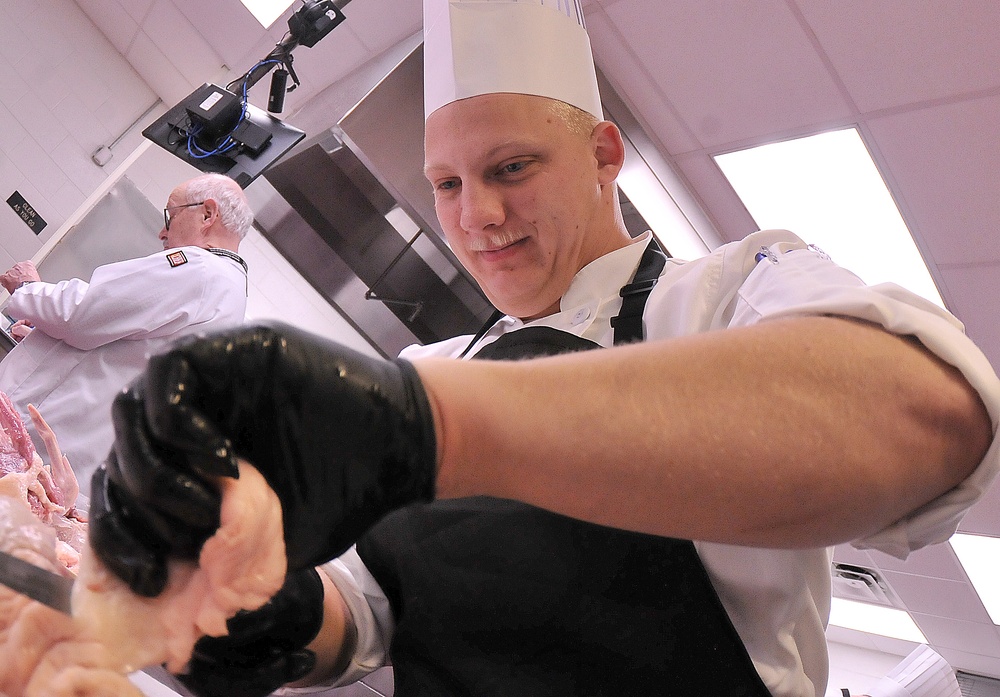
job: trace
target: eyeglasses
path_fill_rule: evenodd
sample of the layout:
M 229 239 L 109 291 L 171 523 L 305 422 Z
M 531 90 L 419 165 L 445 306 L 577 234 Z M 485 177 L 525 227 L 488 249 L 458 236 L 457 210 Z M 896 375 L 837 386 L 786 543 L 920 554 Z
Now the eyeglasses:
M 172 210 L 193 207 L 203 205 L 205 201 L 166 207 L 163 209 L 164 219 L 164 226 L 166 230 L 170 229 L 171 216 L 170 211 Z

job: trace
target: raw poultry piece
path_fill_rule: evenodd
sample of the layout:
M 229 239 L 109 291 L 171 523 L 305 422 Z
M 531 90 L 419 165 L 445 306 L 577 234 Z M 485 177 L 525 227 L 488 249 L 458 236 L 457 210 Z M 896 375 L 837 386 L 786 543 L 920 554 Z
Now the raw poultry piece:
M 67 460 L 60 451 L 55 434 L 33 406 L 28 406 L 29 413 L 44 443 L 51 462 L 50 466 L 44 465 L 35 448 L 19 415 L 6 394 L 0 392 L 0 496 L 8 496 L 20 501 L 33 512 L 38 519 L 54 530 L 58 539 L 57 550 L 64 569 L 74 574 L 86 537 L 85 516 L 75 509 L 75 505 L 79 492 L 77 480 Z
M 149 665 L 166 663 L 175 673 L 183 669 L 199 636 L 225 634 L 225 620 L 241 609 L 253 609 L 263 604 L 281 587 L 286 569 L 280 503 L 255 468 L 240 462 L 240 479 L 219 479 L 223 503 L 220 530 L 204 544 L 198 563 L 173 564 L 167 589 L 156 599 L 140 598 L 100 565 L 85 547 L 85 522 L 66 515 L 73 512 L 74 484 L 66 478 L 73 475 L 48 427 L 40 428 L 52 461 L 65 467 L 44 468 L 8 398 L 0 392 L 0 516 L 0 547 L 30 562 L 70 576 L 61 549 L 70 545 L 60 539 L 68 532 L 77 532 L 83 556 L 73 594 L 73 617 L 66 616 L 0 586 L 0 695 L 7 697 L 57 697 L 142 696 L 125 674 Z

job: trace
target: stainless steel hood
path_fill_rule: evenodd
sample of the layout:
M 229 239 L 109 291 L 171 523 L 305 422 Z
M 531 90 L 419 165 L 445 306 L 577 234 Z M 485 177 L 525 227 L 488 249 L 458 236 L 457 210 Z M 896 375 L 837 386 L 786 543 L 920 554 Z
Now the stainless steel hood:
M 427 343 L 464 333 L 475 333 L 494 309 L 454 257 L 441 234 L 434 214 L 431 190 L 423 175 L 422 53 L 419 48 L 404 59 L 322 139 L 271 168 L 264 175 L 277 194 L 256 215 L 267 239 L 385 355 L 394 355 L 403 347 L 414 342 Z

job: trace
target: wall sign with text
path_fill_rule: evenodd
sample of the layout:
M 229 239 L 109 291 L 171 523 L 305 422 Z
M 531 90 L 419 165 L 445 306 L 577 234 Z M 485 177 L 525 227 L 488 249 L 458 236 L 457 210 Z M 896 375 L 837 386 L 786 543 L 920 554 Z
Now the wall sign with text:
M 36 235 L 40 234 L 47 224 L 30 204 L 28 204 L 24 198 L 19 192 L 15 191 L 6 201 L 11 207 Z

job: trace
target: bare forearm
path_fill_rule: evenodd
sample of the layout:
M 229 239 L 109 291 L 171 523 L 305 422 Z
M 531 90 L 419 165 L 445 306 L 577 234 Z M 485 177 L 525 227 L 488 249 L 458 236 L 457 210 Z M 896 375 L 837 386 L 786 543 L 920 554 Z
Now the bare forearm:
M 763 546 L 812 546 L 848 540 L 883 527 L 960 482 L 982 458 L 990 438 L 990 422 L 978 397 L 960 375 L 914 343 L 865 324 L 834 318 L 804 318 L 656 343 L 520 363 L 429 361 L 416 363 L 432 401 L 439 438 L 439 495 L 446 497 L 486 494 L 518 499 L 572 516 L 619 527 L 684 538 Z

